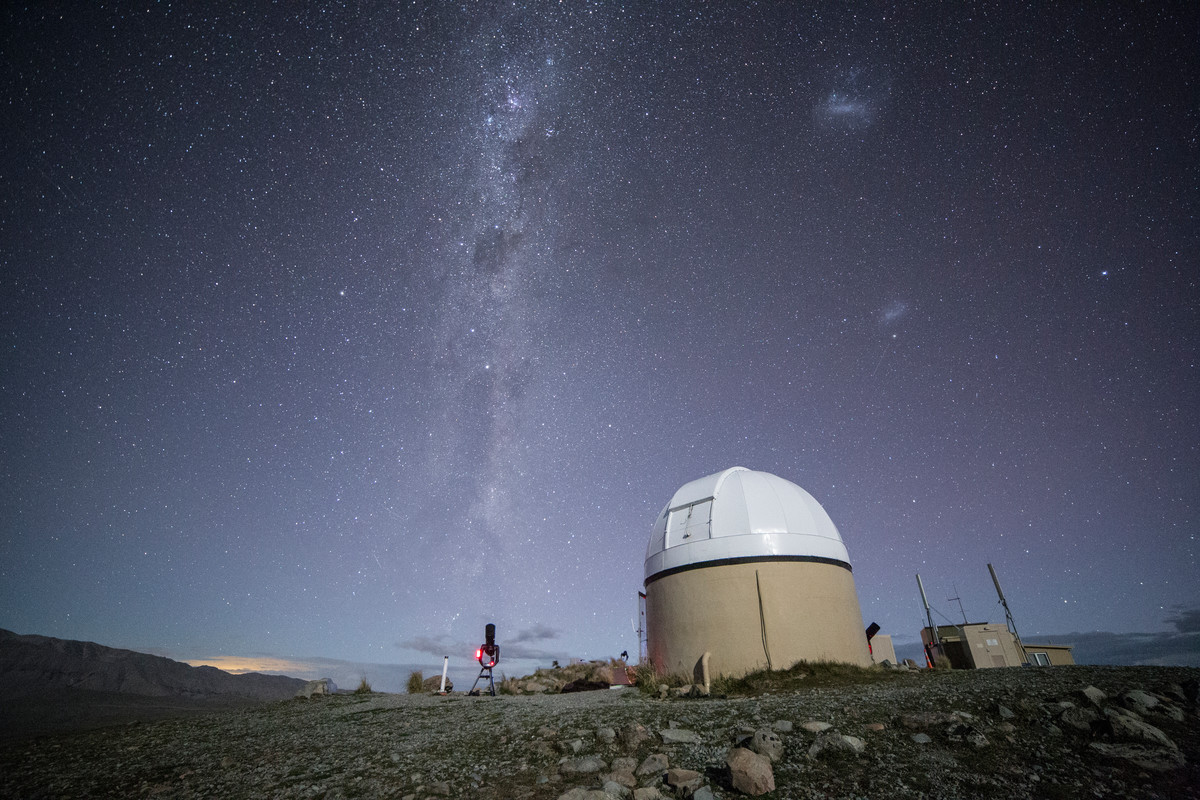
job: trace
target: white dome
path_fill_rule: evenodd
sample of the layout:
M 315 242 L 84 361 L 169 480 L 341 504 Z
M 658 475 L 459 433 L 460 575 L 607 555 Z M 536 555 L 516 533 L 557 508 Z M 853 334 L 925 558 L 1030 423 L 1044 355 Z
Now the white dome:
M 848 554 L 836 527 L 819 503 L 804 489 L 775 475 L 738 466 L 685 484 L 675 494 L 654 523 L 645 561 L 645 580 L 712 562 L 739 563 L 762 560 L 796 560 L 834 563 L 849 568 Z

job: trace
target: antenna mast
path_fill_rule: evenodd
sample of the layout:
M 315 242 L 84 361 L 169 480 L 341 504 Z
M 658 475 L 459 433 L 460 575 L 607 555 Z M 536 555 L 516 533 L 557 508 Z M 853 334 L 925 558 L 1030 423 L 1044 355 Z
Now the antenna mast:
M 937 628 L 933 623 L 931 615 L 931 611 L 922 582 L 921 577 L 918 572 L 916 578 L 925 610 L 928 624 L 930 630 L 934 648 L 935 648 L 938 656 L 942 656 L 942 649 Z
M 948 601 L 953 601 L 957 602 L 960 608 L 960 613 L 962 614 L 964 626 L 969 624 L 968 620 L 965 614 L 965 611 L 961 602 L 961 598 L 958 594 L 956 584 L 951 584 L 957 596 L 951 598 L 947 598 Z
M 998 594 L 1000 604 L 1003 606 L 1006 617 L 1006 625 L 1013 635 L 1019 652 L 1022 664 L 1028 663 L 1023 644 L 1017 631 L 1016 625 L 999 582 L 995 570 L 990 562 L 987 566 Z

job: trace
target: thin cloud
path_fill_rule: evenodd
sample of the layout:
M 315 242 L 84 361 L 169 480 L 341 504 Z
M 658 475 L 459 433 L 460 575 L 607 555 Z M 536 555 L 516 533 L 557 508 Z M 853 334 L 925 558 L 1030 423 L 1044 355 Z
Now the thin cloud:
M 539 641 L 544 641 L 554 639 L 559 636 L 559 631 L 543 624 L 539 623 L 528 629 L 519 630 L 516 635 L 509 640 L 510 644 Z
M 1183 633 L 1193 633 L 1200 632 L 1200 608 L 1194 607 L 1189 608 L 1182 605 L 1176 605 L 1172 607 L 1174 612 L 1171 616 L 1167 617 L 1164 621 L 1175 626 L 1178 632 Z

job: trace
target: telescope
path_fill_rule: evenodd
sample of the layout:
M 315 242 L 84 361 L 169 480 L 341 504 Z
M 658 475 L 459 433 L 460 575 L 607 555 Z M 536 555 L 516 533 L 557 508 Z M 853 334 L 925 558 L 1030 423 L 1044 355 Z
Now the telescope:
M 495 642 L 495 625 L 489 622 L 485 627 L 485 642 L 476 650 L 476 658 L 482 667 L 468 695 L 477 695 L 481 692 L 475 688 L 486 675 L 490 695 L 496 696 L 492 669 L 499 661 L 500 648 Z
M 481 644 L 476 653 L 476 657 L 482 667 L 486 669 L 490 669 L 498 663 L 499 659 L 500 648 L 495 642 L 495 625 L 489 622 L 485 627 L 485 643 Z

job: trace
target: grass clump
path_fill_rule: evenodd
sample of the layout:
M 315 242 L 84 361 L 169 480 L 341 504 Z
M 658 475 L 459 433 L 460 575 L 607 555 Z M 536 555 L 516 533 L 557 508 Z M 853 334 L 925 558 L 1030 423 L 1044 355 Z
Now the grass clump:
M 818 661 L 814 662 L 800 661 L 787 670 L 762 670 L 739 677 L 720 675 L 712 679 L 712 694 L 720 696 L 753 696 L 769 693 L 790 693 L 815 688 L 833 688 L 868 684 L 912 678 L 907 672 L 876 667 L 862 667 L 846 663 Z
M 360 683 L 353 693 L 359 695 L 373 693 L 373 690 L 365 675 L 361 677 Z
M 424 679 L 422 671 L 416 670 L 409 674 L 406 686 L 407 693 L 412 694 L 419 694 L 423 692 L 423 687 Z

